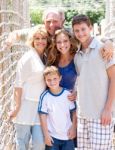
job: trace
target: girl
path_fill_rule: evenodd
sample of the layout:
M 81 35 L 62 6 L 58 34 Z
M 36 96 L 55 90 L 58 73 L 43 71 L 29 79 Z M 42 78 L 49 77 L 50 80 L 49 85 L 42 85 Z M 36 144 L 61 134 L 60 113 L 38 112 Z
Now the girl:
M 60 85 L 61 86 L 70 90 L 73 90 L 76 79 L 77 73 L 76 73 L 74 64 L 73 59 L 76 52 L 77 46 L 77 42 L 67 30 L 63 29 L 56 30 L 54 40 L 51 48 L 50 51 L 48 58 L 48 65 L 55 64 L 57 66 L 58 66 L 60 72 L 62 76 L 62 79 Z

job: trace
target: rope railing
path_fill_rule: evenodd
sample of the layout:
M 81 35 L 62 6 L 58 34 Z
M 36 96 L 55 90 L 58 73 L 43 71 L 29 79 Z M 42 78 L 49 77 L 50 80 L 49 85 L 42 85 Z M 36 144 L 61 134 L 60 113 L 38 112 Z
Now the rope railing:
M 15 147 L 14 144 L 15 131 L 13 129 L 13 124 L 8 122 L 7 120 L 8 118 L 8 113 L 10 110 L 11 104 L 13 100 L 13 87 L 15 75 L 15 70 L 17 62 L 24 52 L 28 50 L 28 48 L 22 44 L 14 45 L 12 49 L 4 49 L 0 51 L 0 55 L 5 56 L 0 59 L 0 94 L 0 104 L 1 108 L 0 113 L 0 150 L 2 150 L 9 147 Z
M 11 14 L 16 16 L 14 17 L 17 17 L 23 20 L 24 22 L 24 19 L 19 13 L 12 10 L 2 10 L 4 9 L 0 10 L 0 14 L 9 14 L 7 15 Z
M 11 49 L 6 46 L 5 41 L 6 40 L 8 36 L 11 31 L 20 29 L 24 27 L 24 23 L 30 18 L 26 18 L 26 16 L 23 8 L 24 8 L 23 4 L 19 2 L 21 1 L 20 0 L 12 1 L 11 0 L 9 4 L 9 0 L 5 0 L 0 2 L 1 3 L 0 8 L 1 6 L 0 15 L 0 150 L 16 150 L 15 145 L 15 132 L 14 127 L 12 122 L 8 121 L 8 113 L 11 109 L 13 102 L 13 88 L 15 76 L 15 71 L 17 63 L 19 59 L 23 54 L 24 52 L 28 50 L 28 48 L 22 42 L 14 44 Z M 14 4 L 19 3 L 18 7 Z M 23 2 L 25 1 L 26 3 L 26 0 L 23 0 Z M 26 25 L 29 26 L 29 25 L 30 24 Z

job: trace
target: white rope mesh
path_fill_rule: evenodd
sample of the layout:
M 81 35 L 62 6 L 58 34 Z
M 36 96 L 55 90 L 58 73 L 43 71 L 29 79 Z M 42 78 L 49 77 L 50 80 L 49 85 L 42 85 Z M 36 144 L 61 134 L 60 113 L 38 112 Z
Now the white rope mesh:
M 24 23 L 26 22 L 27 27 L 29 27 L 29 23 L 27 26 L 27 20 L 29 20 L 29 18 L 24 17 L 26 16 L 23 8 L 24 8 L 23 3 L 25 1 L 24 5 L 25 5 L 27 0 L 23 0 L 23 2 L 19 0 L 11 0 L 13 1 L 5 0 L 0 0 L 0 45 L 0 150 L 15 150 L 15 132 L 14 128 L 13 123 L 8 121 L 8 112 L 10 111 L 11 103 L 13 100 L 13 85 L 15 77 L 15 70 L 17 62 L 22 55 L 27 49 L 23 43 L 19 43 L 14 45 L 11 49 L 5 48 L 7 47 L 2 47 L 2 43 L 6 40 L 9 33 L 10 32 L 16 29 L 20 29 L 24 27 Z M 16 4 L 20 4 L 18 6 L 18 8 Z

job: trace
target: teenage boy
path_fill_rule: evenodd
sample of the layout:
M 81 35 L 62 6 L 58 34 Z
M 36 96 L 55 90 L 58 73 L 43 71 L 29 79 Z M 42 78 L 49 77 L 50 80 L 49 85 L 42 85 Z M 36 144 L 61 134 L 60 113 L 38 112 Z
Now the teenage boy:
M 46 83 L 48 87 L 48 90 L 47 90 L 41 95 L 39 104 L 38 111 L 40 114 L 41 121 L 41 125 L 43 130 L 44 136 L 45 138 L 46 150 L 74 150 L 74 145 L 73 138 L 75 137 L 76 133 L 76 107 L 75 102 L 69 101 L 67 97 L 69 93 L 69 91 L 59 86 L 59 84 L 61 80 L 61 76 L 57 68 L 53 66 L 49 66 L 51 67 L 47 67 L 44 72 L 44 78 Z M 70 113 L 72 113 L 72 122 L 71 120 Z
M 113 108 L 113 103 L 115 100 L 115 60 L 114 56 L 109 62 L 103 60 L 100 54 L 99 50 L 102 46 L 101 42 L 91 36 L 91 32 L 92 28 L 91 23 L 88 17 L 84 15 L 74 16 L 72 23 L 73 31 L 76 38 L 81 44 L 75 56 L 74 62 L 75 62 L 76 69 L 78 74 L 77 84 L 78 100 L 78 130 L 77 128 L 78 133 L 77 134 L 78 150 L 112 150 L 112 143 L 113 127 L 112 114 L 114 108 L 115 111 L 115 107 Z

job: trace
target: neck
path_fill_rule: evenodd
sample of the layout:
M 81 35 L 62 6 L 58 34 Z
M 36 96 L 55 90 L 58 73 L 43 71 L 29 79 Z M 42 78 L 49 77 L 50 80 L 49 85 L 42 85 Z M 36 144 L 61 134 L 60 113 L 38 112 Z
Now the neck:
M 84 49 L 88 48 L 88 47 L 90 44 L 93 38 L 93 37 L 90 36 L 84 43 L 81 43 L 82 47 L 82 49 Z
M 58 87 L 55 89 L 50 89 L 51 93 L 55 94 L 59 94 L 62 90 L 62 87 L 58 86 L 60 87 Z
M 59 61 L 59 64 L 57 64 L 61 67 L 64 67 L 68 65 L 71 61 L 73 57 L 68 53 L 69 54 L 64 55 L 66 54 L 62 55 L 61 56 L 61 57 Z
M 40 57 L 41 59 L 43 56 L 43 52 L 39 50 L 36 50 L 37 53 Z
M 67 54 L 62 54 L 61 57 L 62 60 L 67 60 L 71 58 L 71 57 L 70 53 L 65 53 Z

